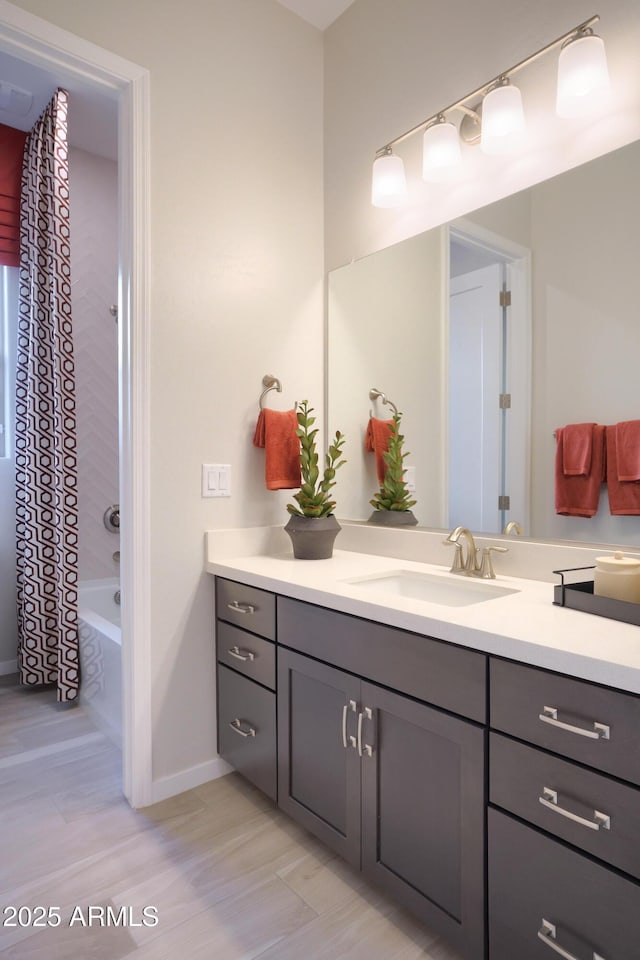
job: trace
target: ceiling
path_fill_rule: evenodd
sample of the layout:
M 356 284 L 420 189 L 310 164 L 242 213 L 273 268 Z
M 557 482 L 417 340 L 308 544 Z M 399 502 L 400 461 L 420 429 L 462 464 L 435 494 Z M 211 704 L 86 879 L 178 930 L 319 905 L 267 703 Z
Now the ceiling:
M 30 130 L 58 87 L 63 86 L 69 93 L 68 138 L 71 145 L 113 160 L 117 159 L 117 102 L 114 98 L 88 86 L 86 80 L 59 75 L 8 55 L 0 50 L 0 123 L 23 130 Z
M 277 0 L 283 5 L 319 29 L 324 30 L 330 26 L 355 0 Z

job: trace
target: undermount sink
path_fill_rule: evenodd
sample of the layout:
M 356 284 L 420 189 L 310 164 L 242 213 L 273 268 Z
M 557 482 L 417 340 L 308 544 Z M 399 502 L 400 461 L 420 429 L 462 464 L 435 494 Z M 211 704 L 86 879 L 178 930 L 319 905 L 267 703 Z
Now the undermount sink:
M 350 579 L 343 581 L 370 593 L 385 594 L 450 606 L 463 606 L 480 603 L 519 592 L 515 589 L 498 585 L 490 581 L 458 576 L 439 575 L 399 569 Z

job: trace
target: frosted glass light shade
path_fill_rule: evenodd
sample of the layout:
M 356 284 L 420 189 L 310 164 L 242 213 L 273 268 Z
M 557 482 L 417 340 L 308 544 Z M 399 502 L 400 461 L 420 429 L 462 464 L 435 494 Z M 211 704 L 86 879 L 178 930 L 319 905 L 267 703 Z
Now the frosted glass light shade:
M 372 181 L 372 205 L 377 207 L 388 208 L 396 206 L 403 202 L 407 196 L 407 187 L 404 166 L 402 159 L 390 153 L 377 157 L 373 164 Z
M 525 127 L 524 115 L 520 90 L 510 83 L 493 88 L 483 99 L 482 110 L 481 148 L 484 153 L 492 155 L 508 153 L 516 147 L 521 140 Z
M 571 118 L 586 114 L 605 98 L 610 86 L 606 54 L 603 40 L 595 35 L 587 35 L 576 39 L 564 46 L 560 53 L 558 67 L 556 112 L 560 117 Z
M 441 182 L 451 178 L 460 166 L 462 159 L 458 131 L 454 124 L 447 122 L 437 122 L 426 128 L 423 138 L 423 177 L 426 181 Z

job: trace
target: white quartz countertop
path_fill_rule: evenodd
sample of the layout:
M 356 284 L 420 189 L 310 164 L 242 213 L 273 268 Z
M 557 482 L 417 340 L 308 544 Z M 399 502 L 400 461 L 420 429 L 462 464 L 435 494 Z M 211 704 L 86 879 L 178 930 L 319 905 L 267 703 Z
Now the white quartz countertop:
M 640 694 L 640 627 L 553 605 L 552 583 L 499 575 L 487 585 L 510 587 L 518 592 L 465 606 L 451 606 L 389 594 L 383 590 L 372 592 L 348 580 L 399 570 L 427 573 L 457 580 L 445 566 L 348 551 L 335 551 L 332 559 L 317 561 L 296 561 L 290 552 L 227 557 L 208 544 L 205 571 L 286 596 L 475 649 Z M 474 580 L 481 588 L 486 581 Z

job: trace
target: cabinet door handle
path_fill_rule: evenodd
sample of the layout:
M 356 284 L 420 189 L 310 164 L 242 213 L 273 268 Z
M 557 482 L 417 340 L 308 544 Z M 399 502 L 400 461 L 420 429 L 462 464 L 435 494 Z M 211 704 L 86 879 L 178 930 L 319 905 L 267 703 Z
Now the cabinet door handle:
M 344 704 L 342 718 L 342 740 L 344 748 L 346 749 L 350 746 L 355 746 L 354 737 L 349 738 L 352 744 L 350 744 L 347 737 L 347 714 L 350 709 L 353 713 L 357 712 L 357 703 L 353 700 L 348 701 L 350 702 Z
M 362 757 L 366 755 L 370 757 L 373 755 L 373 744 L 363 744 L 362 739 L 362 727 L 364 719 L 373 720 L 373 713 L 371 708 L 365 707 L 359 714 L 358 718 L 357 735 L 357 747 L 359 756 Z
M 255 660 L 255 654 L 248 650 L 242 650 L 236 645 L 228 649 L 228 654 L 233 657 L 244 662 L 251 661 Z
M 243 738 L 256 737 L 256 730 L 249 726 L 247 730 L 242 729 L 241 723 L 240 719 L 237 718 L 230 722 L 229 721 L 229 725 L 232 730 Z
M 609 740 L 610 738 L 610 726 L 593 721 L 593 729 L 588 729 L 563 722 L 558 719 L 558 709 L 553 707 L 543 706 L 543 713 L 539 714 L 539 720 L 553 726 L 587 738 Z
M 254 614 L 256 608 L 251 604 L 246 602 L 242 602 L 235 600 L 232 602 L 227 604 L 228 608 L 233 611 L 238 613 L 247 614 Z
M 556 926 L 545 919 L 542 919 L 541 927 L 538 931 L 537 936 L 543 943 L 565 960 L 580 960 L 575 955 L 566 950 L 557 943 L 557 935 Z M 606 959 L 594 951 L 592 955 L 592 960 L 604 960 Z
M 602 829 L 610 830 L 611 826 L 611 820 L 609 815 L 596 810 L 594 810 L 593 817 L 593 821 L 582 817 L 558 805 L 558 796 L 557 792 L 547 787 L 543 787 L 543 796 L 539 796 L 539 801 L 542 805 L 556 813 L 590 829 L 598 831 Z

